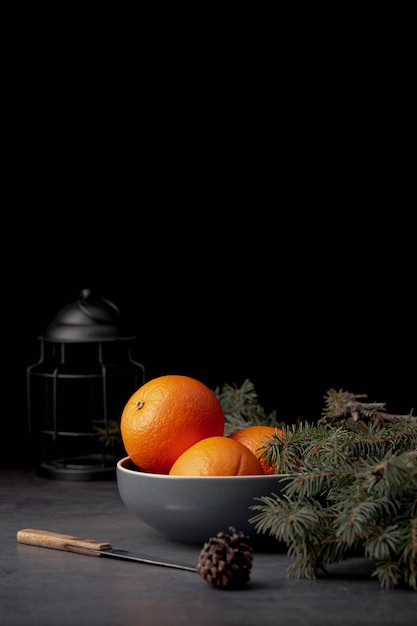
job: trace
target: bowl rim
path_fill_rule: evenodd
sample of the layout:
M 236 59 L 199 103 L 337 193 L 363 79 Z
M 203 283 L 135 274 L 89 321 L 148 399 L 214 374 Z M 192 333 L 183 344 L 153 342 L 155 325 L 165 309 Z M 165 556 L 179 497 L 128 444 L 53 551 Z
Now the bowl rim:
M 153 473 L 144 471 L 135 466 L 129 455 L 122 458 L 117 461 L 117 470 L 120 472 L 124 472 L 129 475 L 134 475 L 139 474 L 144 476 L 168 480 L 183 480 L 187 481 L 206 480 L 224 481 L 232 479 L 257 480 L 270 480 L 280 478 L 285 478 L 291 475 L 287 474 L 254 474 L 231 476 L 232 475 L 220 476 L 179 476 L 160 473 Z M 130 463 L 133 467 L 125 467 L 126 463 Z

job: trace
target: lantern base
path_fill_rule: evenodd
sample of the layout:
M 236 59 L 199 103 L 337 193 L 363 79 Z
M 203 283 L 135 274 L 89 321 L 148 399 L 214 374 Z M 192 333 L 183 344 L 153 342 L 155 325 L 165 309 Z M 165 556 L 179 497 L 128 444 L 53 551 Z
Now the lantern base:
M 40 477 L 62 480 L 77 481 L 100 480 L 114 480 L 116 477 L 116 466 L 118 458 L 112 455 L 91 454 L 91 455 L 76 457 L 68 459 L 58 459 L 50 461 L 44 461 L 37 467 L 36 472 Z

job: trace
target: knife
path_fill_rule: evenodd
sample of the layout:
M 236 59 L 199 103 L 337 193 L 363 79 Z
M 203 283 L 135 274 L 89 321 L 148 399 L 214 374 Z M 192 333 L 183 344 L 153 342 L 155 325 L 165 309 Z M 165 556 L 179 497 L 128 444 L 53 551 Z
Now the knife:
M 108 543 L 102 542 L 96 540 L 37 529 L 27 528 L 18 531 L 16 536 L 19 543 L 49 548 L 82 554 L 90 556 L 107 557 L 128 560 L 153 565 L 163 566 L 196 572 L 196 568 L 185 564 L 161 561 L 138 555 L 122 550 L 113 550 L 112 546 Z

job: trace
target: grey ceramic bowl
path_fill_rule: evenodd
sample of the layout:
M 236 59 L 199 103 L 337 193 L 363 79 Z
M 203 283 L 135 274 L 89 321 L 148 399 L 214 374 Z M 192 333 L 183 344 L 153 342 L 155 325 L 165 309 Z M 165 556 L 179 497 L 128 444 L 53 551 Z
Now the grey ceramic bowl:
M 120 496 L 126 507 L 148 526 L 173 539 L 186 543 L 201 544 L 221 531 L 228 531 L 229 525 L 251 536 L 256 534 L 255 526 L 248 520 L 257 513 L 248 507 L 261 503 L 255 499 L 273 493 L 278 494 L 282 491 L 284 475 L 273 475 L 194 477 L 172 476 L 161 474 L 145 473 L 136 468 L 128 456 L 118 461 L 116 470 L 117 484 Z

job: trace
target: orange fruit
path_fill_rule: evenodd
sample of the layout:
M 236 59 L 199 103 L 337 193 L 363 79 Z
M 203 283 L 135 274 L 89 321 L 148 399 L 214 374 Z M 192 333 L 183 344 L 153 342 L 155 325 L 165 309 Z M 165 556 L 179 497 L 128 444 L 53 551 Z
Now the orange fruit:
M 150 380 L 137 389 L 128 400 L 122 412 L 120 424 L 120 432 L 125 449 L 131 460 L 142 471 L 154 473 L 168 473 L 175 460 L 188 448 L 200 440 L 214 435 L 223 435 L 225 419 L 222 407 L 217 397 L 207 386 L 197 379 L 182 375 L 164 375 Z
M 253 425 L 241 429 L 229 435 L 228 437 L 239 442 L 250 449 L 258 458 L 263 468 L 264 474 L 274 474 L 276 463 L 269 464 L 266 459 L 262 454 L 265 450 L 264 446 L 268 443 L 267 438 L 273 439 L 274 433 L 276 432 L 282 436 L 283 434 L 283 430 L 276 427 L 264 425 Z
M 255 455 L 244 445 L 228 437 L 220 436 L 213 436 L 199 441 L 183 452 L 174 463 L 168 474 L 178 476 L 227 476 L 250 475 L 263 475 L 263 468 Z

